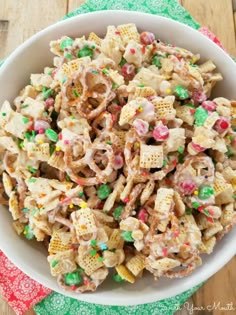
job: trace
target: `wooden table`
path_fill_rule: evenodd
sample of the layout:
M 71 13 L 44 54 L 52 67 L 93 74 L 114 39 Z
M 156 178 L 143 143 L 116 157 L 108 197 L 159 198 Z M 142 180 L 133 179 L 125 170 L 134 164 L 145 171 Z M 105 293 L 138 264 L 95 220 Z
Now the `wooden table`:
M 84 0 L 55 0 L 51 1 L 43 0 L 0 0 L 0 59 L 4 58 L 16 48 L 21 43 L 36 32 L 57 21 L 61 18 L 68 12 L 74 9 L 84 2 Z M 233 0 L 180 0 L 181 4 L 185 7 L 200 24 L 208 26 L 220 39 L 228 52 L 236 56 L 236 13 L 233 12 Z M 224 306 L 228 303 L 233 302 L 236 309 L 236 258 L 234 257 L 228 264 L 208 281 L 189 301 L 189 307 L 195 307 L 193 314 L 211 314 L 215 315 L 236 314 L 236 310 L 231 312 L 221 311 L 217 307 L 210 312 L 207 311 L 207 306 L 217 305 L 220 301 L 220 306 Z M 0 315 L 13 315 L 14 313 L 0 295 Z M 191 314 L 191 311 L 185 308 L 177 313 L 180 315 Z M 33 310 L 29 310 L 25 315 L 31 315 L 35 314 Z

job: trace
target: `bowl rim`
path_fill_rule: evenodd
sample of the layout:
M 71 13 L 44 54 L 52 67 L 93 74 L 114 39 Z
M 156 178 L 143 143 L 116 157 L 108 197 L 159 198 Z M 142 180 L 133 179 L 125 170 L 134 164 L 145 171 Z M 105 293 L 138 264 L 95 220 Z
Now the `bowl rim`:
M 213 42 L 202 34 L 189 26 L 182 23 L 160 15 L 155 15 L 148 13 L 138 12 L 123 10 L 107 10 L 103 11 L 99 11 L 82 14 L 59 21 L 38 32 L 28 39 L 18 47 L 6 59 L 0 69 L 0 77 L 8 68 L 13 60 L 15 60 L 20 53 L 24 52 L 26 48 L 48 33 L 57 29 L 58 25 L 66 25 L 75 20 L 84 20 L 86 21 L 87 17 L 96 16 L 96 18 L 101 18 L 110 14 L 124 14 L 131 17 L 134 16 L 146 16 L 147 18 L 151 16 L 164 21 L 166 20 L 170 21 L 178 26 L 183 26 L 204 39 L 210 45 L 214 45 L 214 49 L 216 49 L 235 66 L 234 62 L 229 55 Z M 100 301 L 95 299 L 96 304 L 115 305 L 135 305 L 153 302 L 163 299 L 169 298 L 190 289 L 206 280 L 220 269 L 236 254 L 236 250 L 231 246 L 229 249 L 229 244 L 226 244 L 228 251 L 227 259 L 217 260 L 215 262 L 214 268 L 209 271 L 208 269 L 202 269 L 198 276 L 199 277 L 194 277 L 195 281 L 192 281 L 191 277 L 185 277 L 185 282 L 180 286 L 176 285 L 174 289 L 171 287 L 171 293 L 165 292 L 165 298 L 162 293 L 161 296 L 157 296 L 153 295 L 145 297 L 142 303 L 137 302 L 134 298 L 130 300 L 129 297 L 124 297 L 124 300 L 116 300 L 115 304 L 105 297 L 101 299 L 99 296 Z M 42 275 L 34 270 L 33 268 L 24 262 L 24 259 L 19 259 L 18 255 L 10 250 L 7 245 L 0 241 L 0 248 L 9 259 L 21 270 L 30 277 L 43 285 L 62 294 L 55 280 L 55 286 L 45 285 L 46 277 L 42 280 Z M 90 294 L 76 295 L 63 291 L 63 294 L 86 302 L 91 302 L 94 296 Z M 196 269 L 195 273 L 197 273 Z

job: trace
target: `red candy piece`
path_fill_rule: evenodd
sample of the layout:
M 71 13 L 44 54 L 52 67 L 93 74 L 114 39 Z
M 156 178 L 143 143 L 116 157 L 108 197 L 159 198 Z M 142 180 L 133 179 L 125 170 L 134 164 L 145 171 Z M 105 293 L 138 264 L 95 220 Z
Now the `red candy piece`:
M 142 44 L 147 45 L 148 45 L 152 44 L 155 39 L 155 35 L 153 33 L 149 32 L 142 32 L 140 36 L 140 40 Z
M 193 149 L 197 152 L 203 152 L 206 148 L 203 147 L 199 145 L 192 142 L 191 144 Z
M 169 131 L 167 126 L 163 125 L 159 125 L 155 127 L 153 131 L 153 138 L 157 141 L 161 141 L 166 140 L 169 136 Z
M 54 80 L 54 78 L 58 70 L 56 69 L 54 70 L 53 71 L 51 75 L 51 76 Z
M 192 99 L 197 102 L 201 103 L 205 101 L 206 101 L 207 97 L 205 93 L 201 91 L 194 91 L 192 94 Z
M 225 117 L 220 117 L 216 122 L 214 126 L 213 125 L 213 129 L 215 129 L 218 133 L 222 133 L 226 131 L 229 127 L 229 122 L 227 118 Z
M 135 75 L 135 66 L 133 64 L 125 63 L 122 68 L 121 71 L 122 75 L 127 79 L 132 80 Z
M 130 200 L 127 196 L 123 201 L 126 203 L 128 203 Z
M 148 218 L 148 214 L 146 210 L 146 208 L 145 210 L 144 208 L 140 210 L 138 214 L 138 219 L 144 223 L 146 223 Z
M 48 108 L 52 106 L 54 106 L 55 101 L 54 100 L 53 98 L 47 98 L 45 102 L 46 109 L 47 108 Z
M 208 111 L 209 111 L 211 112 L 216 110 L 216 106 L 217 106 L 215 102 L 211 101 L 204 101 L 201 106 Z
M 114 165 L 114 169 L 117 170 L 123 167 L 124 163 L 123 157 L 119 154 L 117 154 L 116 156 L 115 154 Z
M 180 184 L 181 189 L 182 189 L 184 194 L 186 195 L 190 195 L 195 191 L 196 187 L 195 182 L 191 179 L 185 179 L 187 180 L 183 180 Z

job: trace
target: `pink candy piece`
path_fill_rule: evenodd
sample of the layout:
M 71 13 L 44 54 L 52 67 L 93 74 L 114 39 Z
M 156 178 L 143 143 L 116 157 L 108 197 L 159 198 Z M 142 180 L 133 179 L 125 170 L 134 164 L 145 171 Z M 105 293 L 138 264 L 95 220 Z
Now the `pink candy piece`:
M 46 121 L 42 120 L 37 120 L 36 122 L 35 120 L 34 127 L 35 131 L 38 131 L 39 133 L 39 130 L 41 134 L 43 129 L 43 131 L 45 130 L 49 128 L 50 128 L 50 124 Z
M 138 219 L 144 223 L 146 223 L 148 218 L 148 214 L 146 208 L 145 210 L 144 208 L 140 210 L 138 214 Z
M 142 44 L 147 45 L 148 45 L 152 44 L 155 39 L 155 35 L 153 33 L 149 32 L 142 32 L 140 36 L 140 40 Z
M 54 78 L 58 70 L 56 69 L 54 70 L 53 71 L 51 75 L 51 76 L 54 80 Z
M 122 75 L 127 79 L 132 80 L 135 75 L 135 66 L 133 64 L 125 63 L 122 68 L 121 71 Z
M 195 182 L 191 179 L 185 179 L 187 180 L 183 180 L 180 184 L 181 189 L 182 189 L 184 194 L 187 195 L 191 195 L 194 191 L 196 188 Z
M 203 152 L 206 148 L 203 147 L 197 144 L 192 142 L 191 145 L 193 149 L 197 152 Z
M 47 98 L 45 102 L 46 109 L 47 108 L 54 106 L 55 101 L 54 100 L 53 98 Z
M 44 133 L 44 129 L 39 129 L 38 132 L 39 134 L 43 134 Z
M 147 133 L 149 129 L 149 125 L 148 122 L 145 121 L 141 119 L 135 119 L 133 123 L 133 125 L 136 131 L 139 136 L 143 136 Z
M 194 91 L 192 94 L 192 99 L 197 102 L 201 103 L 207 100 L 207 97 L 205 93 L 201 91 Z
M 216 122 L 214 126 L 213 125 L 213 129 L 215 129 L 218 133 L 222 133 L 226 131 L 229 127 L 229 122 L 227 118 L 225 117 L 220 117 Z
M 204 101 L 201 106 L 208 111 L 212 111 L 211 112 L 216 110 L 216 106 L 217 106 L 215 102 L 211 101 Z
M 115 166 L 113 166 L 115 170 L 117 170 L 123 167 L 124 163 L 123 157 L 119 154 L 117 154 L 116 156 L 115 154 L 114 165 Z
M 168 127 L 162 124 L 157 126 L 156 126 L 153 131 L 153 138 L 157 141 L 161 141 L 166 140 L 169 136 L 169 132 Z

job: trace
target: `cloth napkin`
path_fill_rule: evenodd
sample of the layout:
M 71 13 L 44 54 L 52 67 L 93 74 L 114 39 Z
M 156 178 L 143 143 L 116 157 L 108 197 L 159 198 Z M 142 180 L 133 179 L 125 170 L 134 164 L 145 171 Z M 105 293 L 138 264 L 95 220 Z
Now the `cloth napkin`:
M 26 275 L 10 262 L 6 256 L 0 250 L 0 291 L 17 315 L 21 315 L 33 306 L 35 311 L 39 315 L 132 315 L 172 315 L 193 293 L 197 291 L 201 284 L 189 290 L 170 298 L 152 303 L 144 304 L 133 306 L 116 306 L 98 305 L 76 300 L 51 291 L 30 278 Z M 214 34 L 209 31 L 206 27 L 201 27 L 181 5 L 175 0 L 138 0 L 134 1 L 130 0 L 89 0 L 64 18 L 69 18 L 79 14 L 102 10 L 123 10 L 138 11 L 165 16 L 186 24 L 193 28 L 198 30 L 211 39 L 222 48 L 223 48 L 220 42 Z

